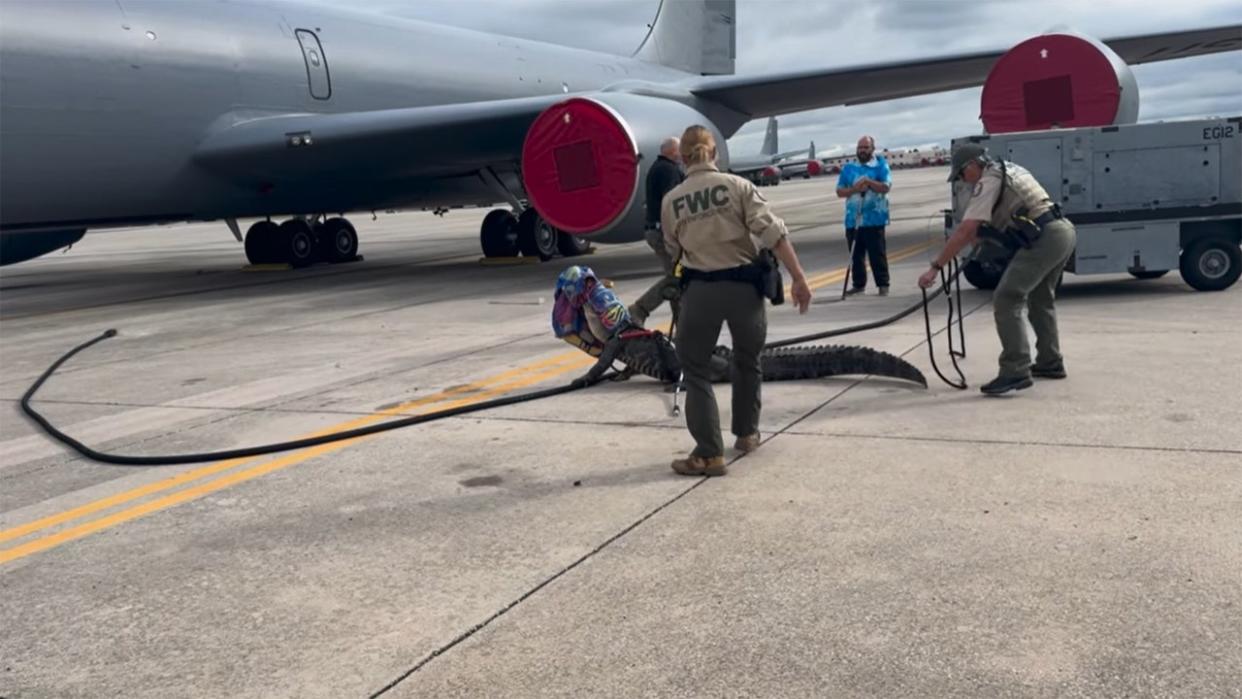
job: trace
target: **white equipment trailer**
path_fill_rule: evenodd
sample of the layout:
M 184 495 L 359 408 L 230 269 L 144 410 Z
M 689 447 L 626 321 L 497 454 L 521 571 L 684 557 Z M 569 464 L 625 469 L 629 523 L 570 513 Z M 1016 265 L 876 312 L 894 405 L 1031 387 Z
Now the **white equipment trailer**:
M 1189 286 L 1202 291 L 1227 289 L 1239 279 L 1242 263 L 1242 117 L 1221 118 L 983 135 L 954 139 L 953 146 L 973 141 L 986 147 L 990 156 L 1019 164 L 1031 171 L 1077 229 L 1077 246 L 1065 269 L 1076 274 L 1128 273 L 1140 279 L 1154 279 L 1177 267 Z M 982 245 L 976 258 L 964 265 L 963 275 L 977 288 L 994 289 L 1010 256 L 991 243 Z M 960 182 L 953 185 L 953 209 L 945 212 L 946 235 L 957 226 L 971 187 Z

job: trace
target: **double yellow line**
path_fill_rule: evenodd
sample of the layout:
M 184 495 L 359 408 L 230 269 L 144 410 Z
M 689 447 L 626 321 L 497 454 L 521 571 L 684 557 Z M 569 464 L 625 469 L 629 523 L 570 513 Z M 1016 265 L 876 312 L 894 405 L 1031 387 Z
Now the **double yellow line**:
M 204 482 L 0 551 L 0 564 L 40 552 L 96 532 L 307 460 L 311 458 L 342 449 L 364 437 L 311 447 L 270 461 L 239 470 L 243 465 L 259 461 L 259 457 L 222 461 L 96 501 L 10 529 L 0 531 L 0 543 L 14 540 L 180 486 L 221 474 L 218 478 Z M 580 352 L 566 352 L 548 359 L 521 367 L 466 385 L 450 389 L 341 424 L 306 436 L 314 436 L 358 428 L 401 414 L 429 412 L 425 408 L 449 409 L 477 403 L 592 364 L 595 359 Z
M 847 267 L 808 277 L 808 284 L 813 291 L 829 284 L 843 281 L 849 274 L 848 264 Z M 929 241 L 915 244 L 901 249 L 887 256 L 887 262 L 892 263 L 906 259 L 925 251 L 931 247 L 933 243 Z M 786 287 L 786 296 L 790 295 L 790 289 Z
M 0 532 L 0 544 L 18 540 L 186 485 L 196 484 L 74 525 L 0 550 L 0 565 L 43 551 L 129 521 L 346 447 L 366 437 L 309 447 L 259 464 L 263 457 L 244 458 L 218 462 L 101 499 Z M 426 413 L 430 407 L 443 410 L 475 404 L 591 365 L 595 360 L 589 355 L 572 350 L 465 385 L 449 389 L 307 435 L 315 436 L 355 429 L 398 415 Z M 839 269 L 808 278 L 809 285 L 814 289 L 843 280 L 849 269 Z M 920 243 L 889 255 L 890 262 L 899 261 L 927 249 L 930 243 Z

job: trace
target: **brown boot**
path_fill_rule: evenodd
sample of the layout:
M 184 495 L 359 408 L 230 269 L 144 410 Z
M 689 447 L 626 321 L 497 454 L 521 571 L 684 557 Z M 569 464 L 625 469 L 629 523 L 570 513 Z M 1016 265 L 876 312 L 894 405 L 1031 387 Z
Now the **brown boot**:
M 707 458 L 692 455 L 684 459 L 674 460 L 671 465 L 672 470 L 680 475 L 701 476 L 724 476 L 728 472 L 723 456 Z
M 738 437 L 735 443 L 734 448 L 744 453 L 750 453 L 759 448 L 761 441 L 761 434 L 757 432 L 743 437 Z

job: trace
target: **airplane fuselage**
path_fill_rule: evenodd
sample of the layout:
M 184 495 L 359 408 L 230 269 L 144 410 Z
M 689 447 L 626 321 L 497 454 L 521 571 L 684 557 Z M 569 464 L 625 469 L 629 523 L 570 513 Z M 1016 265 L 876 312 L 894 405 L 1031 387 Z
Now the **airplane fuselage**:
M 5 2 L 0 30 L 0 127 L 4 145 L 0 158 L 0 223 L 5 231 L 78 228 L 220 218 L 408 207 L 495 203 L 499 198 L 472 172 L 394 181 L 369 178 L 367 172 L 350 172 L 318 182 L 314 191 L 266 192 L 233 183 L 202 168 L 192 156 L 207 134 L 243 120 L 292 113 L 334 113 L 417 107 L 597 90 L 624 81 L 672 82 L 689 77 L 687 73 L 624 57 L 407 20 L 326 10 L 295 4 L 104 0 L 73 3 Z

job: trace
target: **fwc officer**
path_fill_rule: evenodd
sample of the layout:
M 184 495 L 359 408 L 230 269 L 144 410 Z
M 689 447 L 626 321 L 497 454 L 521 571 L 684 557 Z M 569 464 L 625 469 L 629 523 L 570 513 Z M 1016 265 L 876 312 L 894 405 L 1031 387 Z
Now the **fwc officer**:
M 928 270 L 918 280 L 923 289 L 935 284 L 939 271 L 966 246 L 985 236 L 1015 251 L 995 291 L 993 301 L 995 322 L 1002 348 L 999 358 L 999 376 L 981 387 L 983 393 L 993 395 L 1031 387 L 1033 377 L 1056 379 L 1067 377 L 1061 350 L 1054 304 L 1056 286 L 1065 265 L 1076 244 L 1076 230 L 1029 171 L 1015 163 L 992 159 L 981 145 L 967 142 L 953 152 L 949 182 L 961 179 L 973 187 L 962 220 Z M 1036 336 L 1036 355 L 1033 363 L 1022 314 L 1025 307 Z
M 737 438 L 734 448 L 747 453 L 760 446 L 761 371 L 759 355 L 766 341 L 766 308 L 757 278 L 760 252 L 752 236 L 778 257 L 792 277 L 791 297 L 804 314 L 812 296 L 783 221 L 774 215 L 755 185 L 740 177 L 720 172 L 715 165 L 716 145 L 713 135 L 704 126 L 687 127 L 680 140 L 680 154 L 687 167 L 686 179 L 664 197 L 661 215 L 666 249 L 682 266 L 683 293 L 675 339 L 677 354 L 685 376 L 687 426 L 697 444 L 689 457 L 672 462 L 672 469 L 679 474 L 717 476 L 726 474 L 718 408 L 707 370 L 723 324 L 727 322 L 733 342 L 732 393 L 732 432 Z

